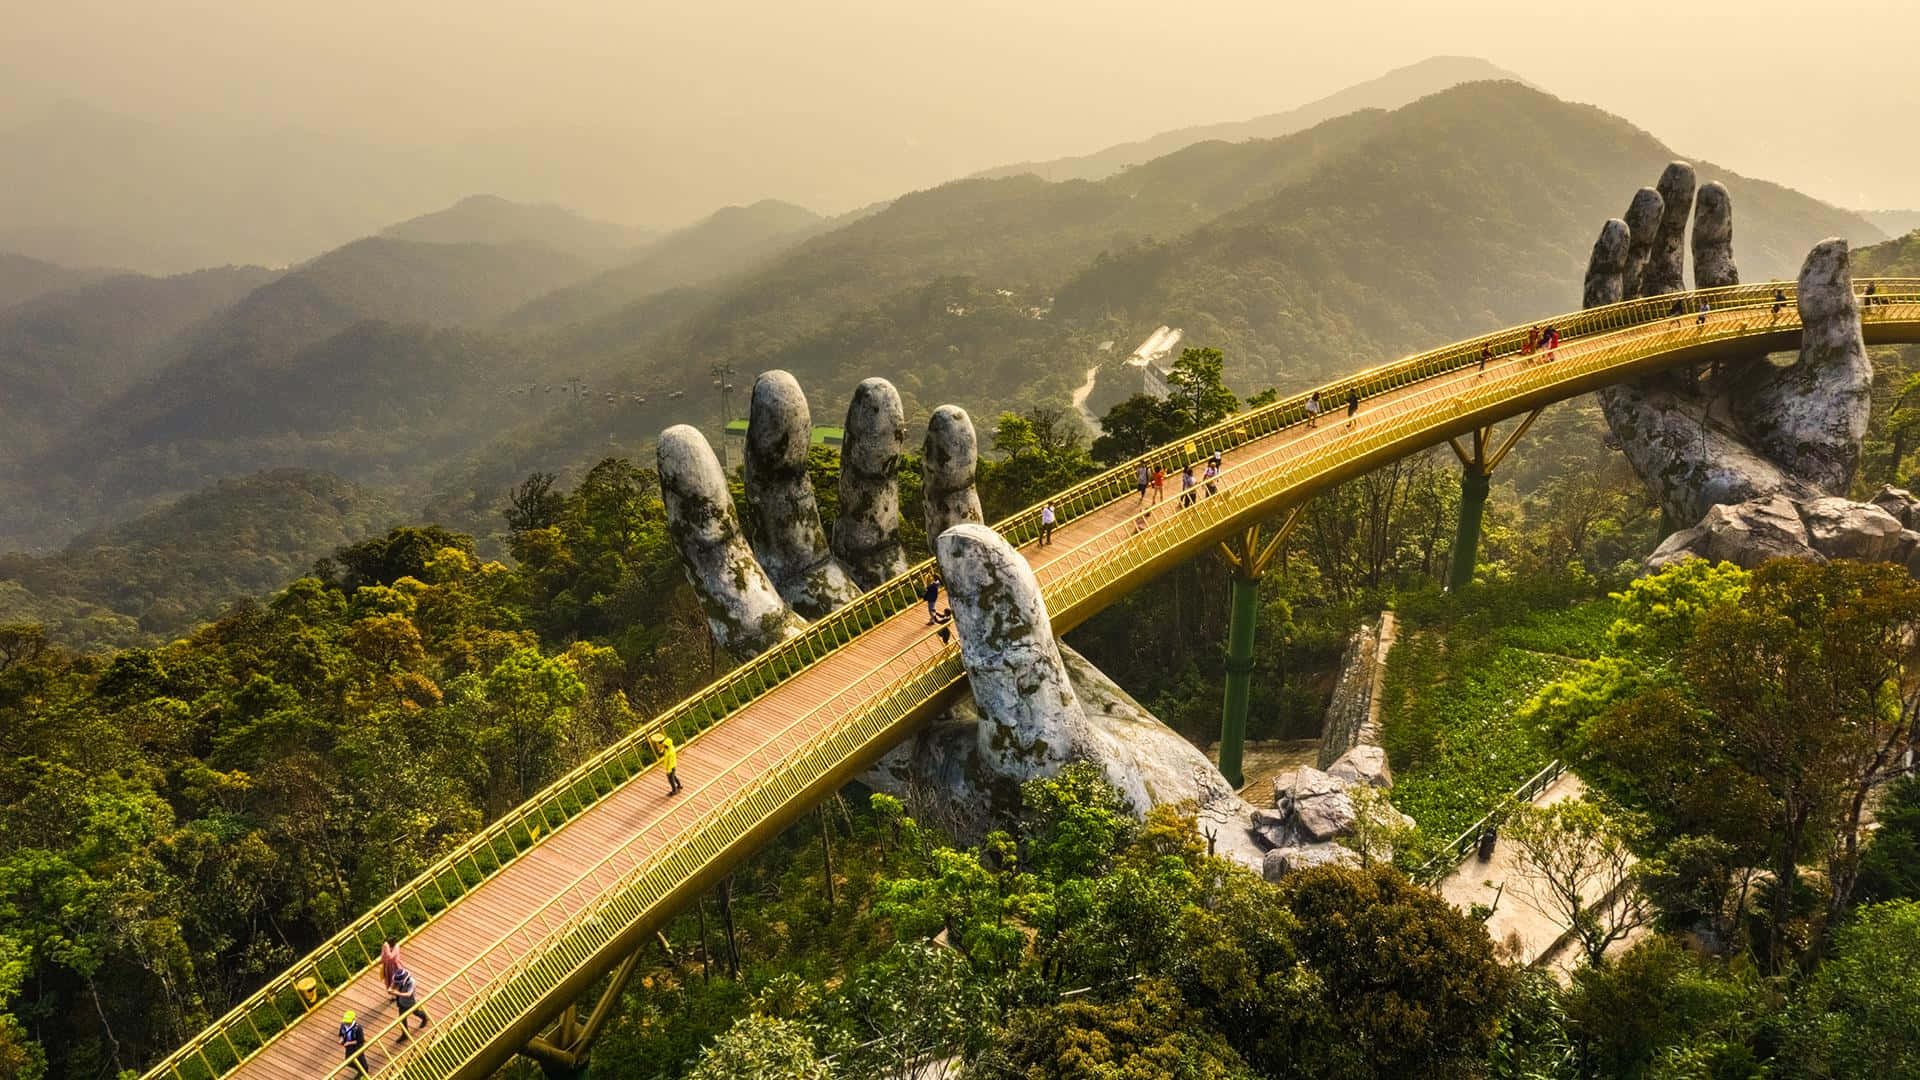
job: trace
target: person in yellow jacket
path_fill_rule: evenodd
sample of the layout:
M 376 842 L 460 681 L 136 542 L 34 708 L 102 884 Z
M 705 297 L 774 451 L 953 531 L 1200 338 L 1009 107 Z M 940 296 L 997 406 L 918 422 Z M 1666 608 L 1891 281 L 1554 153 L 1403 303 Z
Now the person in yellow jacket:
M 677 754 L 673 741 L 663 733 L 656 733 L 651 741 L 663 764 L 670 787 L 668 792 L 669 796 L 678 794 L 683 786 L 677 777 Z

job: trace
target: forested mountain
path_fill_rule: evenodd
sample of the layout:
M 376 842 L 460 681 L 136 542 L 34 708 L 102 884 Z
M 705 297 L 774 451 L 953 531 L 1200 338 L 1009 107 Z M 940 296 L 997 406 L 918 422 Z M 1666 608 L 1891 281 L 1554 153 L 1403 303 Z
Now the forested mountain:
M 1508 83 L 1476 83 L 1438 94 L 1395 112 L 1380 136 L 1278 195 L 1229 214 L 1168 243 L 1143 245 L 1103 260 L 1060 288 L 1056 309 L 1063 321 L 1087 322 L 1111 315 L 1125 339 L 1136 340 L 1163 323 L 1183 327 L 1188 338 L 1224 349 L 1235 385 L 1300 388 L 1333 374 L 1575 305 L 1597 222 L 1624 212 L 1620 194 L 1652 182 L 1666 162 L 1680 155 L 1622 119 Z M 1700 179 L 1725 181 L 1735 202 L 1735 254 L 1745 279 L 1792 278 L 1810 246 L 1828 235 L 1877 240 L 1877 231 L 1857 216 L 1776 185 L 1696 162 Z
M 527 300 L 592 273 L 593 265 L 575 256 L 545 249 L 368 238 L 340 248 L 266 283 L 165 346 L 167 362 L 84 409 L 85 420 L 30 459 L 13 458 L 2 492 L 31 511 L 0 525 L 0 546 L 41 547 L 225 477 L 281 465 L 351 468 L 358 477 L 392 482 L 380 473 L 397 447 L 402 468 L 413 468 L 443 449 L 433 429 L 498 423 L 482 402 L 498 402 L 508 376 L 517 379 L 525 358 L 507 343 L 455 328 L 488 323 Z M 399 417 L 426 422 L 425 430 L 378 426 Z M 344 432 L 327 426 L 344 420 Z
M 1920 210 L 1882 210 L 1880 211 L 1861 211 L 1861 216 L 1891 236 L 1900 236 L 1920 228 Z
M 1371 109 L 1395 109 L 1427 95 L 1467 82 L 1494 80 L 1523 81 L 1512 73 L 1478 57 L 1436 56 L 1389 72 L 1293 109 L 1245 120 L 1180 128 L 1137 141 L 1115 145 L 1091 154 L 1002 166 L 975 174 L 986 179 L 1030 173 L 1053 182 L 1074 179 L 1098 180 L 1202 142 L 1274 139 L 1356 111 Z
M 51 556 L 0 555 L 0 622 L 41 622 L 62 639 L 82 646 L 125 645 L 183 632 L 218 615 L 234 600 L 274 592 L 335 549 L 383 531 L 402 515 L 377 493 L 322 473 L 283 468 L 226 481 L 120 525 L 84 534 Z
M 8 432 L 0 465 L 12 464 L 146 376 L 167 359 L 166 347 L 183 331 L 230 306 L 277 275 L 258 267 L 228 267 L 160 278 L 125 273 L 33 299 L 0 312 L 0 428 Z
M 1920 227 L 1900 237 L 1854 251 L 1853 273 L 1858 276 L 1920 277 Z
M 479 244 L 550 249 L 601 262 L 615 261 L 658 238 L 656 230 L 594 220 L 557 205 L 517 203 L 495 195 L 472 195 L 445 209 L 401 222 L 384 229 L 380 235 L 394 239 L 439 244 Z
M 0 311 L 36 297 L 76 287 L 109 275 L 112 271 L 94 268 L 84 269 L 71 267 L 0 250 Z
M 563 326 L 600 319 L 653 294 L 673 288 L 694 285 L 746 269 L 826 228 L 827 220 L 805 208 L 773 199 L 747 206 L 724 208 L 695 224 L 670 233 L 649 244 L 632 259 L 594 277 L 533 300 L 507 316 L 502 325 L 514 327 Z
M 1126 347 L 1163 322 L 1185 327 L 1189 341 L 1224 348 L 1229 382 L 1248 392 L 1274 382 L 1290 386 L 1573 303 L 1596 221 L 1621 212 L 1620 193 L 1651 181 L 1674 152 L 1623 120 L 1509 82 L 1460 85 L 1394 112 L 1359 111 L 1280 139 L 1202 143 L 1099 181 L 1047 182 L 1033 176 L 967 180 L 912 194 L 756 261 L 756 245 L 774 249 L 820 224 L 776 203 L 716 216 L 608 275 L 554 250 L 368 239 L 313 260 L 196 330 L 178 360 L 96 413 L 85 434 L 40 456 L 25 479 L 41 519 L 10 522 L 14 545 L 48 543 L 141 505 L 268 465 L 327 469 L 450 513 L 458 526 L 490 533 L 505 489 L 534 468 L 567 473 L 612 452 L 646 459 L 653 436 L 670 423 L 719 419 L 708 366 L 731 361 L 741 391 L 759 369 L 785 367 L 802 379 L 823 421 L 836 418 L 853 383 L 872 374 L 895 379 L 914 418 L 949 400 L 985 416 L 1025 404 L 1061 401 L 1111 339 Z M 1703 177 L 1726 177 L 1737 201 L 1736 252 L 1749 279 L 1792 273 L 1809 244 L 1831 233 L 1878 239 L 1863 219 L 1778 187 L 1702 167 Z M 698 285 L 657 289 L 733 269 Z

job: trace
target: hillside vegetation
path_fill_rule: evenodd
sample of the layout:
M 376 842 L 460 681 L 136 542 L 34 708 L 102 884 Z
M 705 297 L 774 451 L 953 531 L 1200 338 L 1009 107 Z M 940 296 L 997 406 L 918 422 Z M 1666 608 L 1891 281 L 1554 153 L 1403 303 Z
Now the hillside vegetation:
M 80 647 L 134 643 L 179 634 L 214 618 L 234 601 L 273 592 L 336 549 L 385 530 L 401 515 L 379 495 L 325 474 L 287 468 L 226 481 L 120 525 L 81 535 L 56 554 L 43 557 L 0 555 L 0 622 L 40 622 L 63 640 Z

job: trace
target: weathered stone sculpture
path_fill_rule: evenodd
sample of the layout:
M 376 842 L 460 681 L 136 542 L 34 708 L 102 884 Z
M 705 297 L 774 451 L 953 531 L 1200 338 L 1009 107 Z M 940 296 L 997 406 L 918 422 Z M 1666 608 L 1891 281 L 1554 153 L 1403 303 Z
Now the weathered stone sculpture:
M 1078 759 L 1097 763 L 1139 813 L 1154 804 L 1192 802 L 1219 853 L 1258 870 L 1263 856 L 1251 833 L 1251 810 L 1201 752 L 1054 637 L 1037 581 L 1024 557 L 984 524 L 974 484 L 978 440 L 965 410 L 943 405 L 930 419 L 923 463 L 923 496 L 973 694 L 883 758 L 864 778 L 870 786 L 912 799 L 916 811 L 963 835 L 978 835 L 1019 810 L 1019 785 Z M 741 534 L 717 459 L 697 430 L 672 427 L 660 438 L 659 465 L 670 530 L 719 644 L 743 660 L 800 631 L 804 614 L 815 618 L 906 569 L 898 534 L 897 470 L 905 422 L 895 388 L 880 378 L 863 382 L 849 405 L 839 493 L 841 511 L 828 546 L 804 467 L 811 415 L 797 384 L 785 372 L 768 372 L 756 382 L 749 421 L 746 495 L 757 534 L 752 552 Z
M 1682 370 L 1618 384 L 1598 392 L 1604 414 L 1634 468 L 1672 522 L 1698 523 L 1669 536 L 1648 560 L 1650 567 L 1694 555 L 1752 566 L 1773 557 L 1855 557 L 1868 550 L 1903 563 L 1920 559 L 1920 534 L 1905 527 L 1906 515 L 1841 499 L 1853 479 L 1868 418 L 1871 368 L 1866 356 L 1844 239 L 1829 239 L 1811 250 L 1799 275 L 1797 304 L 1804 330 L 1798 362 L 1779 368 L 1760 355 L 1704 373 Z M 1666 168 L 1656 189 L 1640 189 L 1623 219 L 1608 220 L 1592 251 L 1582 299 L 1586 307 L 1683 290 L 1681 241 L 1691 213 L 1696 284 L 1703 288 L 1737 284 L 1730 193 L 1716 181 L 1702 186 L 1696 198 L 1692 166 L 1677 161 Z M 1903 493 L 1882 495 L 1888 504 L 1899 503 Z M 1889 536 L 1888 518 L 1904 524 Z

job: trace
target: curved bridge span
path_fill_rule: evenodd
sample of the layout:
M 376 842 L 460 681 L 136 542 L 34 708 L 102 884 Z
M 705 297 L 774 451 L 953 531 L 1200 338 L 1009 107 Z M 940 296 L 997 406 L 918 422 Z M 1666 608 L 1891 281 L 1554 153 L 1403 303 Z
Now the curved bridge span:
M 148 1073 L 155 1080 L 201 1080 L 236 1075 L 287 1080 L 346 1075 L 334 1030 L 342 1009 L 359 1011 L 369 1036 L 368 1066 L 375 1075 L 414 1078 L 482 1077 L 524 1046 L 682 907 L 821 798 L 868 767 L 915 725 L 965 691 L 957 645 L 941 642 L 917 611 L 924 563 L 729 674 L 645 725 L 478 834 L 223 1017 Z M 1039 550 L 1037 505 L 995 525 L 1033 561 L 1057 632 L 1069 630 L 1127 592 L 1245 527 L 1385 462 L 1620 380 L 1662 369 L 1800 346 L 1792 283 L 1763 283 L 1631 301 L 1552 318 L 1563 339 L 1552 357 L 1520 355 L 1527 328 L 1506 329 L 1359 373 L 1319 388 L 1330 414 L 1308 430 L 1303 395 L 1241 414 L 1054 495 L 1059 522 L 1051 546 Z M 1184 509 L 1165 501 L 1155 523 L 1134 534 L 1129 504 L 1137 464 L 1217 451 L 1226 455 L 1219 493 Z M 1920 343 L 1920 279 L 1859 279 L 1878 293 L 1861 312 L 1867 344 Z M 376 963 L 382 939 L 402 938 L 432 1023 L 402 1046 Z M 646 737 L 662 729 L 678 740 L 684 795 L 668 800 Z M 1338 413 L 1351 389 L 1363 402 L 1351 428 Z M 1675 320 L 1668 314 L 1678 298 L 1690 314 Z M 1702 323 L 1692 313 L 1702 301 L 1711 307 Z M 1478 371 L 1483 346 L 1494 358 Z

